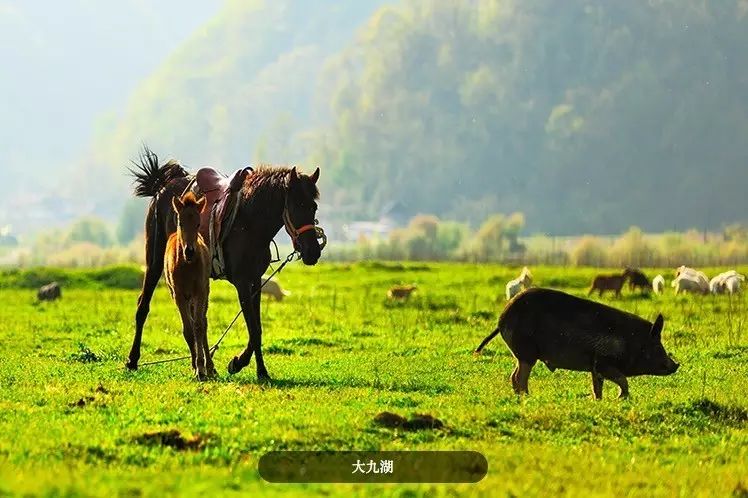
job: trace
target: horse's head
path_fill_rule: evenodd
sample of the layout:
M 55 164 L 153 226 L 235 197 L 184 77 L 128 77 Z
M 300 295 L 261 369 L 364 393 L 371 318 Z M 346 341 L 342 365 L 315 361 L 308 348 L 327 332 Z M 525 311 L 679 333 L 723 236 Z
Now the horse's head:
M 172 204 L 176 214 L 177 224 L 177 233 L 179 238 L 180 248 L 186 261 L 191 262 L 195 256 L 199 232 L 201 213 L 205 206 L 206 202 L 205 196 L 198 200 L 192 192 L 188 192 L 180 198 L 175 196 L 172 200 Z
M 303 262 L 308 265 L 315 265 L 321 256 L 321 247 L 318 239 L 315 216 L 318 207 L 316 201 L 320 195 L 316 186 L 320 172 L 318 167 L 312 175 L 298 174 L 295 167 L 290 170 L 287 183 L 286 200 L 284 211 L 284 223 L 287 231 L 291 237 L 295 248 L 301 255 Z

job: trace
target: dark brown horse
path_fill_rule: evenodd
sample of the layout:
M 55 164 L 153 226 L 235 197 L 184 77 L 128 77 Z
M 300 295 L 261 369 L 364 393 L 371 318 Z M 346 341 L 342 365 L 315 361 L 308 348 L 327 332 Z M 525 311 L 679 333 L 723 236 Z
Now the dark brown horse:
M 284 225 L 305 265 L 315 265 L 321 254 L 321 248 L 314 228 L 317 205 L 315 201 L 319 195 L 316 185 L 319 175 L 319 167 L 311 175 L 299 174 L 295 167 L 261 167 L 246 176 L 239 199 L 239 207 L 233 224 L 224 239 L 223 247 L 227 280 L 235 286 L 248 330 L 249 339 L 246 348 L 228 363 L 229 374 L 237 373 L 249 364 L 251 357 L 255 354 L 258 380 L 270 380 L 262 355 L 262 328 L 260 318 L 261 295 L 259 291 L 261 278 L 271 262 L 270 242 Z M 128 369 L 137 369 L 139 360 L 143 327 L 147 317 L 152 296 L 163 270 L 165 248 L 168 237 L 177 230 L 171 199 L 181 195 L 190 181 L 188 174 L 177 161 L 170 161 L 160 166 L 156 155 L 146 148 L 134 170 L 136 196 L 153 198 L 147 210 L 145 227 L 146 271 L 135 317 L 135 333 L 127 365 Z

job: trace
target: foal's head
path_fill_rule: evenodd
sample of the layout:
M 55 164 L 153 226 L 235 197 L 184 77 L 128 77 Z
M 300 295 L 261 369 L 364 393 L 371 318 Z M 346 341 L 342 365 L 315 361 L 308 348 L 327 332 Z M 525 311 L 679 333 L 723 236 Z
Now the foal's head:
M 316 184 L 319 178 L 319 167 L 311 175 L 299 174 L 294 166 L 289 173 L 286 197 L 286 208 L 289 220 L 285 220 L 287 225 L 292 225 L 286 229 L 295 233 L 294 242 L 295 247 L 301 254 L 303 262 L 308 265 L 315 265 L 321 256 L 321 248 L 315 228 L 316 224 L 316 212 L 318 207 L 316 201 L 320 197 Z
M 205 197 L 202 197 L 198 200 L 192 192 L 188 192 L 180 198 L 175 196 L 172 200 L 172 204 L 176 214 L 177 224 L 177 232 L 180 248 L 186 261 L 191 262 L 195 256 L 199 232 L 200 222 L 200 214 L 205 207 L 206 201 Z

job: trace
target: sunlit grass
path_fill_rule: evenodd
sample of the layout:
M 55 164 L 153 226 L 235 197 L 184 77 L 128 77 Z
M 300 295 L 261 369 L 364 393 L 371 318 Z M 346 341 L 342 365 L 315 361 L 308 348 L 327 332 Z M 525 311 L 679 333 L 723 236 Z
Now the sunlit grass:
M 499 337 L 480 358 L 470 352 L 492 330 L 503 303 L 503 284 L 518 271 L 498 266 L 395 264 L 323 265 L 310 269 L 291 264 L 279 279 L 293 294 L 281 303 L 264 301 L 263 315 L 266 364 L 274 381 L 268 385 L 257 384 L 253 364 L 236 376 L 225 374 L 226 363 L 247 344 L 246 330 L 241 319 L 215 354 L 221 379 L 201 384 L 194 381 L 187 363 L 164 364 L 129 373 L 122 367 L 130 344 L 137 291 L 86 287 L 64 288 L 62 302 L 37 304 L 33 289 L 3 289 L 0 311 L 0 493 L 67 495 L 255 494 L 261 492 L 301 495 L 317 492 L 344 496 L 402 495 L 405 491 L 432 496 L 466 493 L 484 496 L 535 495 L 725 496 L 748 485 L 748 336 L 745 298 L 626 295 L 605 301 L 651 319 L 661 310 L 667 319 L 662 341 L 683 365 L 675 376 L 631 378 L 631 400 L 619 402 L 613 385 L 607 385 L 603 402 L 592 401 L 589 375 L 535 367 L 530 382 L 531 397 L 519 399 L 512 394 L 508 379 L 513 360 Z M 443 486 L 269 485 L 256 472 L 257 458 L 266 451 L 280 449 L 471 449 L 487 455 L 490 474 L 477 485 Z M 158 288 L 145 329 L 142 362 L 185 353 L 178 315 L 164 288 Z M 384 410 L 404 415 L 427 412 L 445 422 L 441 431 L 401 432 L 373 425 L 372 418 Z M 595 270 L 533 267 L 536 282 L 583 295 Z M 238 310 L 234 290 L 224 281 L 213 284 L 209 317 L 211 341 L 215 339 Z M 145 433 L 175 429 L 198 445 L 183 451 L 148 442 Z M 416 283 L 419 289 L 409 301 L 393 303 L 385 298 L 387 287 L 399 283 Z

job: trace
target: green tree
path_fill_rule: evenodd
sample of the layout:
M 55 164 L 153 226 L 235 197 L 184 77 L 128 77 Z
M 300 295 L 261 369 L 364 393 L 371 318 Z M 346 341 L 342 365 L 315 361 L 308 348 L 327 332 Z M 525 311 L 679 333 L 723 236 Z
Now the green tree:
M 142 199 L 129 199 L 125 204 L 121 212 L 116 231 L 117 235 L 117 239 L 120 244 L 126 244 L 132 241 L 137 235 L 143 231 L 145 215 L 144 203 Z
M 112 245 L 113 241 L 109 226 L 103 220 L 93 217 L 84 217 L 73 223 L 68 232 L 66 238 L 68 244 L 83 242 L 88 242 L 103 247 L 108 247 Z

